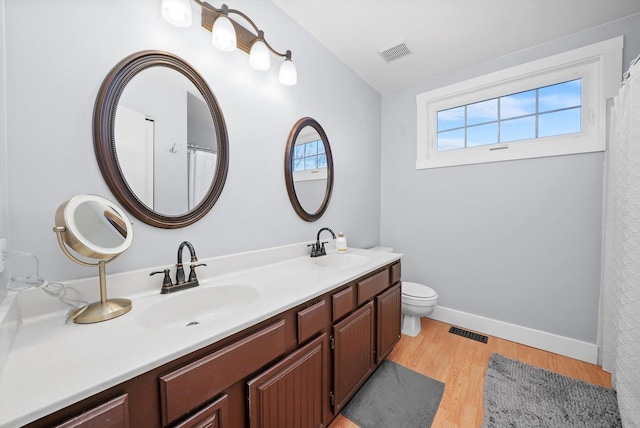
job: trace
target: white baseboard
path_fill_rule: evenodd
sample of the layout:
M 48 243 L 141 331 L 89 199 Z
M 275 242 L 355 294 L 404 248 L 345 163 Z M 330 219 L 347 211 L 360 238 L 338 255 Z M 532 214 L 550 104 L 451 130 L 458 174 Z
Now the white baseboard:
M 437 306 L 429 317 L 433 319 L 486 334 L 544 350 L 594 364 L 597 364 L 597 345 L 558 335 L 496 320 L 440 306 Z

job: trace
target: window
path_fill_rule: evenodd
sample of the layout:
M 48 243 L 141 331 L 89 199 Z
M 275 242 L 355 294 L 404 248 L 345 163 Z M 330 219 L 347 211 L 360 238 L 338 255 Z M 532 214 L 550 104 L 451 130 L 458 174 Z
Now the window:
M 437 151 L 442 151 L 561 135 L 581 132 L 581 78 L 570 81 L 478 102 L 437 112 Z
M 301 144 L 296 144 L 294 151 L 293 168 L 294 172 L 301 171 L 312 170 L 320 168 L 327 168 L 327 160 L 324 145 L 321 139 Z
M 293 158 L 293 178 L 295 182 L 302 181 L 327 179 L 327 157 L 324 144 L 317 131 L 312 126 L 306 126 L 298 135 L 294 149 Z
M 605 150 L 605 98 L 614 96 L 620 84 L 622 53 L 622 37 L 603 42 L 421 94 L 417 95 L 418 113 L 417 169 L 599 151 Z

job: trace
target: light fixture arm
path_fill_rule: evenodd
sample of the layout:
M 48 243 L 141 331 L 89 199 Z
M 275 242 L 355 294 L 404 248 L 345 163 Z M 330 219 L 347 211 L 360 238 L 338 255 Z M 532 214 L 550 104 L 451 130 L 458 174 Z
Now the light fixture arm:
M 263 34 L 262 40 L 270 51 L 276 55 L 285 58 L 289 60 L 291 60 L 291 52 L 292 51 L 288 50 L 284 54 L 277 51 L 264 39 L 264 35 Z
M 286 59 L 291 59 L 291 51 L 287 51 L 283 53 L 276 51 L 264 38 L 264 32 L 258 28 L 256 24 L 244 13 L 235 9 L 229 9 L 227 5 L 223 4 L 219 9 L 206 2 L 199 0 L 194 0 L 202 9 L 202 27 L 210 31 L 212 30 L 213 24 L 219 16 L 228 16 L 232 14 L 238 15 L 250 24 L 255 34 L 248 30 L 242 25 L 235 21 L 231 20 L 237 35 L 237 44 L 239 49 L 249 54 L 252 45 L 258 40 L 261 40 L 273 54 Z

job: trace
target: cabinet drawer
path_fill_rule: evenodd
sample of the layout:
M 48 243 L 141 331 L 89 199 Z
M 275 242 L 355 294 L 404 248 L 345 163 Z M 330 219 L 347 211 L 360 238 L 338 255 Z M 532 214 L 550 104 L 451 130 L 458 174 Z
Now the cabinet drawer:
M 391 266 L 390 271 L 391 269 L 391 284 L 395 284 L 396 282 L 400 281 L 401 277 L 401 263 L 399 262 Z
M 328 305 L 325 304 L 325 301 L 320 301 L 305 309 L 297 313 L 297 317 L 298 327 L 297 331 L 298 343 L 300 344 L 312 337 L 317 333 L 320 332 L 327 322 L 327 315 Z
M 371 299 L 389 286 L 389 270 L 386 269 L 364 280 L 357 283 L 358 295 L 358 306 Z
M 160 387 L 163 425 L 169 424 L 214 397 L 226 388 L 253 373 L 260 368 L 283 354 L 285 350 L 285 320 L 280 321 L 226 347 L 170 373 L 160 377 Z
M 333 321 L 336 321 L 349 313 L 356 307 L 355 302 L 354 290 L 353 287 L 348 287 L 332 296 Z
M 58 428 L 89 428 L 98 427 L 121 428 L 129 428 L 129 415 L 127 394 L 124 394 L 90 410 L 83 414 L 55 427 Z

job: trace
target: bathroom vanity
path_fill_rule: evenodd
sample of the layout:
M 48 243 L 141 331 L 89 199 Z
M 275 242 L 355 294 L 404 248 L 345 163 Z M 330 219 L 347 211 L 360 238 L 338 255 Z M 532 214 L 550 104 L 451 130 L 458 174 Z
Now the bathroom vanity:
M 128 280 L 145 280 L 145 290 L 133 296 L 133 311 L 111 321 L 90 325 L 63 324 L 62 319 L 28 321 L 21 327 L 0 379 L 0 426 L 61 427 L 310 427 L 326 427 L 389 353 L 400 337 L 401 309 L 401 279 L 400 254 L 351 249 L 345 256 L 329 251 L 327 256 L 314 259 L 302 254 L 306 246 L 298 245 L 206 260 L 199 287 L 169 295 L 159 295 L 160 284 L 143 277 L 144 272 L 110 276 L 110 288 L 124 287 Z M 38 355 L 41 360 L 30 365 L 24 359 Z M 210 305 L 211 314 L 200 308 Z

